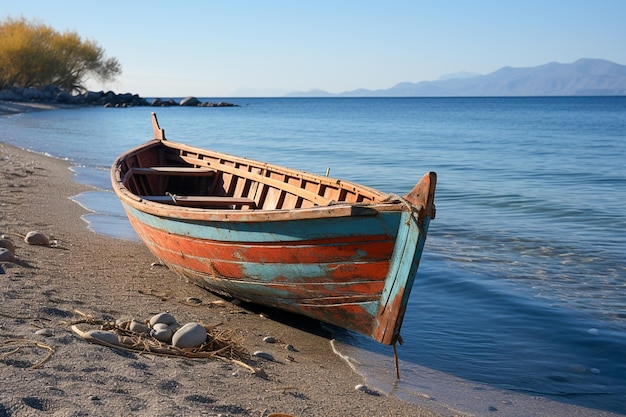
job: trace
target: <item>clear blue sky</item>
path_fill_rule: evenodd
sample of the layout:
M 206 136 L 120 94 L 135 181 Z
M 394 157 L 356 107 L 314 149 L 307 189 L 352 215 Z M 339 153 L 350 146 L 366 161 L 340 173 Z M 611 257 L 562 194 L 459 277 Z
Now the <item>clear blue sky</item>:
M 99 0 L 0 0 L 0 17 L 22 17 L 49 25 L 59 31 L 72 30 L 104 47 L 108 57 L 117 57 L 124 70 L 116 82 L 105 85 L 91 83 L 90 88 L 137 93 L 145 97 L 177 97 L 191 95 L 202 97 L 230 97 L 240 94 L 241 89 L 256 89 L 259 95 L 272 95 L 289 91 L 307 91 L 316 88 L 335 93 L 359 88 L 376 89 L 388 88 L 400 82 L 434 80 L 443 75 L 464 71 L 486 74 L 505 66 L 530 67 L 552 62 L 570 63 L 580 58 L 600 58 L 626 65 L 626 0 L 458 0 L 454 1 L 412 0 L 168 0 Z

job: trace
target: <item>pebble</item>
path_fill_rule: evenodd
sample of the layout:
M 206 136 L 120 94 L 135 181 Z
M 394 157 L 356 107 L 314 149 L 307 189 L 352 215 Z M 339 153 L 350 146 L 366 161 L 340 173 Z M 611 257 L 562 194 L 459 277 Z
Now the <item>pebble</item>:
M 5 238 L 1 238 L 0 241 L 0 248 L 5 248 L 9 250 L 10 252 L 15 253 L 15 247 L 14 243 L 10 240 Z
M 269 360 L 274 361 L 274 357 L 271 354 L 264 351 L 255 351 L 253 354 L 253 356 Z
M 290 351 L 297 352 L 297 351 L 293 345 L 289 344 L 287 344 L 286 346 L 285 344 L 285 349 Z
M 157 323 L 163 323 L 168 325 L 173 324 L 177 322 L 176 320 L 171 314 L 164 312 L 165 313 L 160 313 L 155 315 L 151 318 L 149 322 L 151 326 L 153 326 Z
M 153 338 L 165 343 L 170 343 L 172 336 L 172 331 L 167 324 L 163 323 L 155 323 L 152 327 L 150 334 Z
M 85 333 L 91 338 L 96 339 L 109 344 L 118 344 L 119 342 L 117 334 L 112 332 L 100 330 L 92 330 Z
M 152 327 L 152 329 L 157 331 L 166 330 L 170 329 L 168 324 L 164 323 L 155 323 Z
M 15 260 L 15 256 L 14 256 L 13 252 L 6 248 L 2 247 L 0 247 L 0 261 L 6 261 L 11 262 Z
M 135 320 L 131 320 L 129 327 L 129 330 L 136 333 L 149 333 L 150 329 L 146 324 L 139 322 Z
M 263 338 L 263 342 L 268 343 L 276 343 L 276 339 L 275 338 L 271 336 L 268 336 Z
M 363 384 L 359 384 L 354 387 L 355 390 L 363 392 L 368 394 L 371 395 L 377 396 L 381 394 L 376 391 L 370 389 L 370 388 Z
M 42 233 L 38 231 L 29 231 L 24 239 L 25 242 L 31 245 L 41 245 L 45 246 L 49 245 L 49 239 Z
M 52 336 L 53 334 L 52 330 L 47 328 L 42 328 L 44 329 L 40 329 L 35 332 L 36 335 L 39 335 L 47 337 Z
M 198 323 L 191 322 L 184 325 L 175 333 L 172 339 L 172 345 L 181 348 L 192 348 L 199 347 L 206 342 L 207 336 L 206 328 Z

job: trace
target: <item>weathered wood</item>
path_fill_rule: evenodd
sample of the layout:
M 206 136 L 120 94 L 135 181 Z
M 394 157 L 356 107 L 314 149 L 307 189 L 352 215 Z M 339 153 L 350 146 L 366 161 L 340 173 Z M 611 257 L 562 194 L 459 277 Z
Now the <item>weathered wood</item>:
M 129 172 L 132 176 L 134 174 L 149 175 L 172 176 L 212 176 L 216 174 L 216 170 L 208 168 L 194 167 L 176 167 L 135 167 L 130 169 Z
M 217 170 L 243 178 L 249 179 L 261 183 L 265 184 L 273 188 L 273 189 L 284 190 L 292 194 L 306 199 L 318 205 L 326 205 L 331 201 L 327 198 L 317 195 L 306 190 L 281 181 L 250 172 L 224 164 L 215 165 L 211 164 L 210 166 Z M 188 156 L 183 158 L 189 161 Z M 195 159 L 191 159 L 192 161 L 196 161 Z
M 154 136 L 153 138 L 157 140 L 166 140 L 165 136 L 165 132 L 164 129 L 160 128 L 156 114 L 153 112 L 152 114 L 151 112 L 152 120 L 152 124 Z
M 253 199 L 222 196 L 180 196 L 176 195 L 156 196 L 150 196 L 140 195 L 139 197 L 145 200 L 154 202 L 184 206 L 203 207 L 228 206 L 247 206 L 254 207 L 255 203 Z

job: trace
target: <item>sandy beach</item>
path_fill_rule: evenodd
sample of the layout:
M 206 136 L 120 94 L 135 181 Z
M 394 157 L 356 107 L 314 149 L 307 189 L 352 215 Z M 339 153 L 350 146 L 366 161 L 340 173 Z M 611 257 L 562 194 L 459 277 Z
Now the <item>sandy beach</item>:
M 0 416 L 26 416 L 43 414 L 59 416 L 113 416 L 134 415 L 157 416 L 243 416 L 266 417 L 274 413 L 295 416 L 452 416 L 433 399 L 430 409 L 404 402 L 391 395 L 356 390 L 355 385 L 367 383 L 332 351 L 329 335 L 321 324 L 272 310 L 230 302 L 183 281 L 164 267 L 155 264 L 156 260 L 141 243 L 123 241 L 91 232 L 81 217 L 87 211 L 68 198 L 90 189 L 73 181 L 69 163 L 4 144 L 0 134 L 0 233 L 14 241 L 16 260 L 0 262 Z M 72 331 L 71 324 L 84 318 L 78 311 L 103 321 L 127 318 L 146 320 L 156 313 L 170 312 L 182 323 L 196 321 L 232 332 L 247 352 L 263 351 L 272 355 L 274 360 L 249 357 L 247 364 L 264 372 L 254 374 L 246 367 L 224 360 L 161 356 L 123 351 L 87 342 Z M 48 236 L 53 244 L 46 246 L 29 245 L 22 240 L 28 232 L 37 230 Z M 0 103 L 0 115 L 44 108 L 48 106 Z M 190 305 L 186 300 L 190 297 L 201 299 L 201 305 Z M 275 338 L 277 343 L 268 343 L 263 340 L 267 335 Z M 82 322 L 81 329 L 95 328 Z

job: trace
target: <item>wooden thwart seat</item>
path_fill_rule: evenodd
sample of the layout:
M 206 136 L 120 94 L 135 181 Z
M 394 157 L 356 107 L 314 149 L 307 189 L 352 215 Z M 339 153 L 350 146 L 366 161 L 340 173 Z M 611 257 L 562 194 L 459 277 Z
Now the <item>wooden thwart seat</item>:
M 209 207 L 232 206 L 247 206 L 255 209 L 256 204 L 254 200 L 248 198 L 221 196 L 188 196 L 167 195 L 163 196 L 138 196 L 144 200 L 167 204 L 195 207 Z
M 145 167 L 147 168 L 134 167 L 129 170 L 129 174 L 153 175 L 168 176 L 212 176 L 216 174 L 215 170 L 211 168 L 193 167 Z

